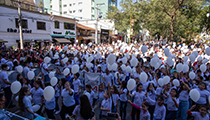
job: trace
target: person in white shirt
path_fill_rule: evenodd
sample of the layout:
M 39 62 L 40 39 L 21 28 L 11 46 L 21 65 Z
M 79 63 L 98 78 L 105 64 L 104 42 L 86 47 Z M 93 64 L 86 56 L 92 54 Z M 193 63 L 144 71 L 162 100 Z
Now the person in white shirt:
M 104 83 L 105 83 L 105 85 L 107 88 L 109 84 L 110 86 L 113 85 L 113 77 L 111 73 L 109 71 L 107 67 L 106 72 L 107 73 L 104 73 L 102 78 Z
M 109 86 L 108 89 L 104 94 L 104 98 L 105 98 L 102 102 L 100 110 L 101 108 L 102 112 L 102 118 L 108 118 L 108 113 L 110 113 L 112 109 L 112 101 L 110 93 L 110 92 L 109 88 L 110 90 Z
M 79 79 L 78 79 L 80 75 L 81 74 L 78 73 L 74 74 L 74 76 L 73 83 L 72 83 L 74 87 L 74 96 L 76 103 L 77 106 L 79 103 L 79 97 L 81 90 L 81 83 Z
M 12 70 L 14 65 L 12 61 L 12 57 L 9 57 L 9 60 L 5 63 L 8 65 L 10 72 Z
M 196 105 L 193 105 L 187 112 L 187 114 L 193 116 L 194 118 L 194 120 L 209 120 L 209 115 L 207 115 L 207 110 L 206 105 L 202 105 L 199 107 L 199 111 L 196 111 L 192 112 L 190 111 L 196 108 Z
M 5 93 L 5 96 L 7 100 L 5 104 L 6 108 L 7 106 L 8 108 L 9 102 L 10 104 L 9 108 L 10 106 L 13 107 L 11 99 L 12 95 L 12 93 L 10 89 L 11 82 L 9 82 L 8 76 L 6 72 L 7 68 L 7 65 L 6 64 L 2 64 L 1 66 L 2 70 L 0 73 L 0 79 L 1 89 L 2 87 Z M 10 102 L 11 101 L 11 104 Z
M 27 78 L 27 73 L 30 71 L 29 66 L 29 62 L 26 61 L 25 64 L 25 66 L 23 70 L 23 77 L 26 78 Z
M 46 82 L 50 81 L 49 75 L 49 71 L 53 70 L 54 69 L 49 69 L 47 64 L 44 62 L 41 64 L 41 70 L 43 74 L 44 72 L 44 81 Z

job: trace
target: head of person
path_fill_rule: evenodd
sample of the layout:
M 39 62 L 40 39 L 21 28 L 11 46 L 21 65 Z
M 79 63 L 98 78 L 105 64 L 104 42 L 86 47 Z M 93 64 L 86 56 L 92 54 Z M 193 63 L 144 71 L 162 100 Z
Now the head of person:
M 172 88 L 170 92 L 171 96 L 174 97 L 178 97 L 177 90 L 174 88 Z
M 137 93 L 138 92 L 141 92 L 143 89 L 143 85 L 140 83 L 139 83 L 136 88 Z
M 9 67 L 5 64 L 2 64 L 1 67 L 2 70 L 6 71 L 8 68 Z
M 123 89 L 125 89 L 127 85 L 127 82 L 126 81 L 122 81 L 122 84 L 121 85 Z
M 77 73 L 75 75 L 74 73 L 74 78 L 77 79 L 78 79 L 80 75 L 81 74 Z
M 42 82 L 40 80 L 36 80 L 35 82 L 34 80 L 34 87 L 37 89 L 42 86 Z
M 65 88 L 67 89 L 71 87 L 71 83 L 68 81 L 66 81 L 65 84 Z
M 90 93 L 92 88 L 91 85 L 87 84 L 85 87 L 85 90 Z
M 149 103 L 147 102 L 143 102 L 142 105 L 142 109 L 143 111 L 147 111 L 149 107 Z
M 91 117 L 92 111 L 91 105 L 87 96 L 86 95 L 82 95 L 79 97 L 80 105 L 80 112 L 81 116 L 85 119 L 89 119 Z
M 200 105 L 199 110 L 200 114 L 203 116 L 205 116 L 207 112 L 207 108 L 206 105 Z
M 119 94 L 119 92 L 116 86 L 114 85 L 112 85 L 110 90 L 112 94 Z
M 159 106 L 162 106 L 163 105 L 164 97 L 161 95 L 160 94 L 157 98 L 157 102 Z
M 27 87 L 22 87 L 19 92 L 18 103 L 18 104 L 20 111 L 24 112 L 22 111 L 24 111 L 24 103 L 23 102 L 24 96 L 26 96 L 30 94 L 30 89 Z
M 149 83 L 147 88 L 147 92 L 151 91 L 152 92 L 154 88 L 154 84 L 153 83 Z
M 202 90 L 206 89 L 206 84 L 204 82 L 200 82 L 199 87 L 200 90 Z
M 140 80 L 139 77 L 136 77 L 135 79 L 136 83 L 139 83 Z

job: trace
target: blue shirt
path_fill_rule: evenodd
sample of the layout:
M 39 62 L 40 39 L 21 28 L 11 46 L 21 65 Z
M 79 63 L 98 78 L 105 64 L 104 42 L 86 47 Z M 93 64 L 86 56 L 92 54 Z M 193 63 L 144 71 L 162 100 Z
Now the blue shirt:
M 74 94 L 73 96 L 74 92 L 74 90 L 72 90 L 73 93 L 72 95 L 69 94 L 69 90 L 67 90 L 65 89 L 67 88 L 63 89 L 61 95 L 63 98 L 63 104 L 67 107 L 75 105 Z
M 24 112 L 25 117 L 30 118 L 32 118 L 28 116 L 33 116 L 33 114 L 32 114 L 28 111 L 26 110 L 27 106 L 33 113 L 32 105 L 31 102 L 27 96 L 24 96 L 23 101 L 25 111 Z
M 49 110 L 51 110 L 55 109 L 56 106 L 54 105 L 56 105 L 55 98 L 54 96 L 50 101 L 46 101 L 45 103 L 45 107 Z
M 6 88 L 10 86 L 10 85 L 5 83 L 4 81 L 5 79 L 9 82 L 7 73 L 5 73 L 7 72 L 2 70 L 0 73 L 0 83 L 2 88 Z
M 35 87 L 34 87 L 29 91 L 32 93 L 33 103 L 36 104 L 41 104 L 43 93 L 43 89 L 39 87 L 36 91 Z

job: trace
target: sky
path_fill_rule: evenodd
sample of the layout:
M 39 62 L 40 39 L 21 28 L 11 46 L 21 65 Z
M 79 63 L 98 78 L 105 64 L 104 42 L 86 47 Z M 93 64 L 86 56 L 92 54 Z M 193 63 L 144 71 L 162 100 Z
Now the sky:
M 118 2 L 117 6 L 119 10 L 121 9 L 120 4 L 120 2 L 121 0 L 116 1 Z

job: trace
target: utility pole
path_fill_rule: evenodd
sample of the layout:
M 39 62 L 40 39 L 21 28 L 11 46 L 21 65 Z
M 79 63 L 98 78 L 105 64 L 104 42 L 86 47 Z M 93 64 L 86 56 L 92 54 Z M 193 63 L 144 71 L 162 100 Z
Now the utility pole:
M 22 25 L 21 12 L 21 3 L 23 3 L 19 1 L 21 0 L 18 0 L 18 9 L 19 23 L 19 27 L 20 41 L 20 49 L 23 49 L 23 38 L 22 29 Z
M 98 10 L 100 10 L 98 7 L 98 5 L 106 5 L 104 3 L 103 3 L 96 4 L 96 8 L 95 6 L 96 12 L 96 20 L 95 33 L 95 44 L 98 44 L 98 18 L 99 18 L 98 14 Z M 100 41 L 99 42 L 100 44 Z

